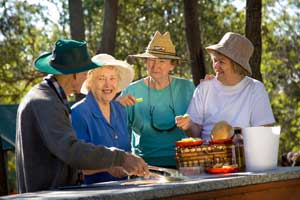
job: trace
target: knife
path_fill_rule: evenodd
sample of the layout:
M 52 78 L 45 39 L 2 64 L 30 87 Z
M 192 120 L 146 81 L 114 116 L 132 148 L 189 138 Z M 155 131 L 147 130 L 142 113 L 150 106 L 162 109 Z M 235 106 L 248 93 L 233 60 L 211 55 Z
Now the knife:
M 174 169 L 160 167 L 149 165 L 148 166 L 149 171 L 155 173 L 159 173 L 166 176 L 171 176 L 175 177 L 182 176 L 182 175 L 178 170 Z
M 75 189 L 92 188 L 102 187 L 113 186 L 120 186 L 120 182 L 118 181 L 108 181 L 110 182 L 105 182 L 90 184 L 73 185 L 58 187 L 58 189 L 62 190 L 71 189 Z

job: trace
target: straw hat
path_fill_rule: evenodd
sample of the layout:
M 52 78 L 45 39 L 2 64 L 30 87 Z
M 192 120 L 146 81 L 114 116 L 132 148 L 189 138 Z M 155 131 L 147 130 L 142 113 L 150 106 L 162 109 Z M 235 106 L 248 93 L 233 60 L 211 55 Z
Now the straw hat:
M 118 68 L 119 73 L 119 77 L 118 92 L 122 91 L 125 88 L 131 83 L 134 77 L 134 71 L 131 65 L 130 66 L 127 62 L 115 59 L 113 56 L 106 54 L 99 54 L 92 57 L 92 59 L 93 62 L 100 62 L 104 65 L 102 66 L 113 66 Z M 81 91 L 82 94 L 86 94 L 88 93 L 88 89 L 86 87 L 86 82 L 85 80 L 82 86 Z
M 149 58 L 160 58 L 173 59 L 177 60 L 181 59 L 180 57 L 176 56 L 175 46 L 173 44 L 171 40 L 170 33 L 168 32 L 164 33 L 163 35 L 158 31 L 157 30 L 152 39 L 149 43 L 147 47 L 145 52 L 141 54 L 130 55 L 128 55 L 132 57 Z
M 252 56 L 254 49 L 254 47 L 250 40 L 245 37 L 237 33 L 229 32 L 227 32 L 219 42 L 220 43 L 216 44 L 206 47 L 206 49 L 208 52 L 212 50 L 216 51 L 226 56 L 243 67 L 246 71 L 250 73 L 251 76 L 252 72 L 249 62 L 251 56 Z
M 52 52 L 45 53 L 39 56 L 34 62 L 34 66 L 40 71 L 49 74 L 68 74 L 77 73 L 85 71 L 101 66 L 103 64 L 96 62 L 92 62 L 88 54 L 86 42 L 79 41 L 67 39 L 61 39 L 56 42 L 54 48 Z

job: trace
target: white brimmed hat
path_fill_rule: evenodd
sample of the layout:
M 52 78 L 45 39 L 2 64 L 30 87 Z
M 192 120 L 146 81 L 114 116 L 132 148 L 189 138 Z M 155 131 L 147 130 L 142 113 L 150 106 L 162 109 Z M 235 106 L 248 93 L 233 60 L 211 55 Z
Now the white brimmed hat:
M 113 56 L 106 54 L 99 54 L 92 57 L 92 59 L 93 62 L 101 62 L 103 65 L 103 67 L 108 66 L 113 66 L 118 68 L 119 74 L 119 78 L 120 78 L 117 91 L 119 92 L 126 88 L 132 81 L 134 77 L 134 71 L 131 65 L 129 64 L 125 61 L 118 60 L 113 57 Z M 85 80 L 82 86 L 81 91 L 82 94 L 86 94 L 88 93 L 88 89 L 86 87 L 86 82 Z
M 243 67 L 246 71 L 250 73 L 251 76 L 252 72 L 249 62 L 251 56 L 252 56 L 254 49 L 254 47 L 250 40 L 243 36 L 237 33 L 229 32 L 227 32 L 219 42 L 219 43 L 206 47 L 207 52 L 208 51 L 213 50 L 218 52 L 226 56 Z

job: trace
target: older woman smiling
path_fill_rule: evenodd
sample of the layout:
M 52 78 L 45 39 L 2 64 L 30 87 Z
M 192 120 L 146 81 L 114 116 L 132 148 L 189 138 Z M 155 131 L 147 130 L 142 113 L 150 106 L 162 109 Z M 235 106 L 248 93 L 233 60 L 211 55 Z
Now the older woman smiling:
M 195 91 L 188 110 L 189 117 L 177 116 L 177 126 L 186 131 L 188 135 L 196 137 L 201 137 L 206 140 L 210 140 L 211 131 L 215 123 L 225 120 L 234 127 L 242 127 L 261 126 L 272 125 L 275 121 L 267 92 L 262 82 L 249 77 L 252 73 L 249 61 L 254 49 L 253 44 L 245 37 L 237 33 L 228 32 L 223 37 L 218 44 L 212 45 L 206 48 L 211 57 L 215 74 L 215 78 L 204 82 L 198 85 Z
M 189 80 L 169 75 L 181 58 L 177 54 L 169 32 L 162 34 L 157 31 L 149 43 L 144 53 L 131 55 L 133 57 L 143 59 L 145 63 L 147 72 L 147 76 L 131 84 L 122 92 L 122 96 L 120 102 L 124 105 L 128 106 L 126 108 L 128 115 L 128 124 L 132 131 L 132 143 L 134 153 L 142 157 L 147 163 L 152 165 L 172 168 L 176 168 L 175 153 L 175 142 L 185 137 L 184 132 L 177 128 L 175 122 L 175 116 L 185 114 L 194 90 L 194 84 Z M 143 102 L 137 103 L 136 98 L 143 98 Z
M 114 100 L 113 100 L 117 93 L 127 86 L 132 81 L 134 74 L 132 67 L 124 61 L 117 60 L 111 56 L 106 54 L 100 54 L 93 57 L 92 60 L 103 63 L 103 67 L 88 72 L 87 79 L 83 85 L 81 92 L 87 94 L 86 98 L 76 104 L 72 108 L 72 124 L 79 138 L 96 145 L 103 145 L 109 147 L 115 147 L 126 151 L 130 151 L 130 137 L 127 126 L 127 115 L 125 110 L 121 104 Z M 85 171 L 85 183 L 89 184 L 91 183 L 116 180 L 115 176 L 119 178 L 126 176 L 126 175 L 122 168 L 116 167 L 111 169 L 106 169 L 107 172 Z

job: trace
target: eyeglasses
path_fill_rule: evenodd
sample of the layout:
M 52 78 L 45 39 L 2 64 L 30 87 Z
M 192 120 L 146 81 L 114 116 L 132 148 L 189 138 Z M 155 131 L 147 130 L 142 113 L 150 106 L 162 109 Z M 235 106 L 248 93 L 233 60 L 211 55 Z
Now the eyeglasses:
M 175 123 L 175 118 L 176 116 L 174 108 L 170 105 L 169 106 L 170 110 L 171 109 L 173 116 L 173 121 L 170 123 L 165 124 L 161 124 L 157 125 L 154 121 L 153 113 L 154 113 L 155 108 L 154 106 L 150 106 L 150 124 L 153 129 L 159 132 L 169 132 L 173 130 L 177 127 Z M 168 127 L 166 128 L 159 128 L 161 127 Z
M 170 80 L 168 75 L 169 86 L 170 96 L 171 101 L 171 105 L 169 105 L 169 107 L 171 110 L 173 115 L 172 120 L 174 120 L 170 123 L 161 124 L 157 125 L 154 121 L 153 112 L 154 114 L 155 107 L 151 105 L 150 84 L 150 79 L 148 79 L 148 94 L 149 104 L 150 122 L 150 126 L 155 130 L 158 132 L 168 132 L 172 131 L 177 128 L 175 121 L 175 118 L 176 116 L 174 104 L 172 90 Z M 166 128 L 161 128 L 163 127 L 168 127 Z

